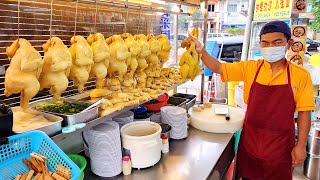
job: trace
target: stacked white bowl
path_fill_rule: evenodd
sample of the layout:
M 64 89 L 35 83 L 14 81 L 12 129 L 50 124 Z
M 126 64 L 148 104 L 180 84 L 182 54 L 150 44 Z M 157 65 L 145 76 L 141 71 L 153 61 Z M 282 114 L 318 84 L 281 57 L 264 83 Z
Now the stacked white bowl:
M 87 131 L 86 132 L 86 139 L 89 149 L 90 158 L 91 162 L 91 169 L 93 173 L 99 176 L 106 177 L 112 177 L 117 175 L 122 172 L 122 155 L 121 146 L 120 131 L 118 123 L 112 121 L 108 121 L 97 126 Z
M 125 112 L 117 116 L 113 117 L 113 121 L 117 122 L 119 124 L 120 128 L 124 125 L 130 123 L 134 121 L 134 113 L 130 111 L 126 112 Z
M 170 132 L 170 138 L 175 139 L 182 139 L 186 138 L 188 134 L 187 119 L 187 114 L 186 109 L 180 107 L 174 106 L 165 106 L 161 108 L 161 121 L 162 123 L 169 124 L 172 128 Z

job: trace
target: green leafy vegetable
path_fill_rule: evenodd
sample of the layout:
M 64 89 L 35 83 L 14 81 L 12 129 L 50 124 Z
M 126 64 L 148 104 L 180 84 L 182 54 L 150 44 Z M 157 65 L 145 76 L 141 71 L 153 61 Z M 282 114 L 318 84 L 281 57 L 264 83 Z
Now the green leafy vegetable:
M 82 104 L 77 104 L 65 102 L 63 104 L 59 103 L 52 103 L 44 104 L 40 106 L 37 106 L 36 109 L 46 111 L 62 114 L 69 115 L 73 115 L 79 113 L 83 110 L 89 106 L 90 105 Z

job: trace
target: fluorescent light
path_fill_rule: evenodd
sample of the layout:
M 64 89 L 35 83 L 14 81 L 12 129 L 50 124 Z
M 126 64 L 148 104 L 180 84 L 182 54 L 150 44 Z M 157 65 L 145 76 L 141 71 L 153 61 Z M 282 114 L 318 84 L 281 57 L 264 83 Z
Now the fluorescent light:
M 166 2 L 161 0 L 147 0 L 150 2 L 164 5 L 166 4 Z

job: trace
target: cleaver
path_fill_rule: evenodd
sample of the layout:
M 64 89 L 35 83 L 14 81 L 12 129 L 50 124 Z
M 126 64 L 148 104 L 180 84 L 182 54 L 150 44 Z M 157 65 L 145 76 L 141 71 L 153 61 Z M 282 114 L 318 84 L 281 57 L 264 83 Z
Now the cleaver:
M 215 114 L 220 115 L 225 115 L 226 120 L 230 120 L 229 110 L 226 106 L 226 108 L 217 108 L 217 107 L 214 109 L 215 113 Z

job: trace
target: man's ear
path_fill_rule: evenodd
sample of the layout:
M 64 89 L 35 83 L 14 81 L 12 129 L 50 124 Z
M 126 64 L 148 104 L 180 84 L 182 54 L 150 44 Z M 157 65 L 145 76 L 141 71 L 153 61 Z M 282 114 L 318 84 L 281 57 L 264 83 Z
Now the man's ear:
M 291 47 L 294 42 L 293 38 L 292 40 L 291 38 L 288 42 L 288 47 L 287 48 L 289 49 Z

